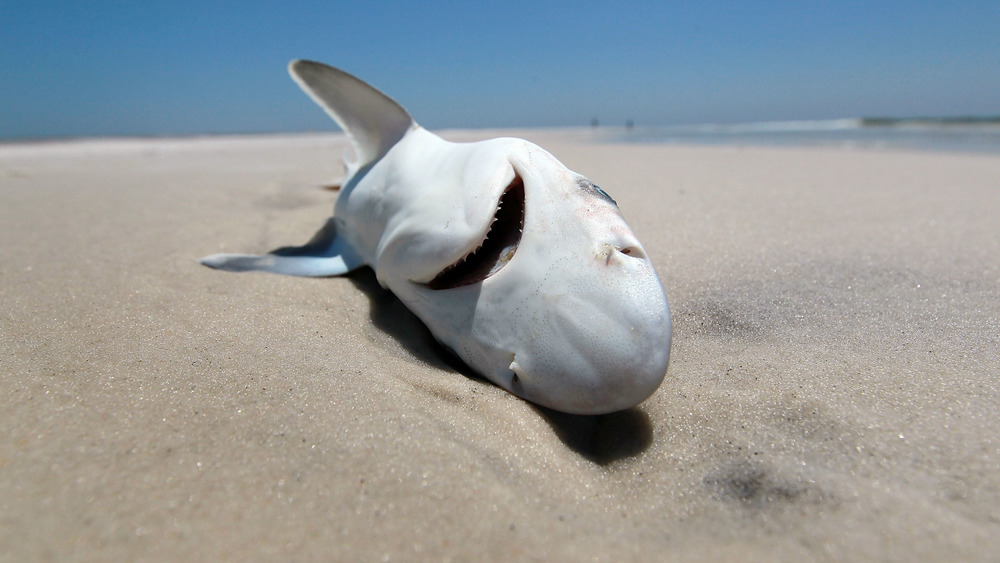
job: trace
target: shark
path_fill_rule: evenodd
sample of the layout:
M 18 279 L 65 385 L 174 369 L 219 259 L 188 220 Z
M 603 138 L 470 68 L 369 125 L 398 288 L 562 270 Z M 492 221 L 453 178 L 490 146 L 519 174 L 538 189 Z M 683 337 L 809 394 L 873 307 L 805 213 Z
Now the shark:
M 538 405 L 570 414 L 599 415 L 632 408 L 651 396 L 665 380 L 670 356 L 671 320 L 665 290 L 645 250 L 627 224 L 615 200 L 587 178 L 572 171 L 539 146 L 522 139 L 500 138 L 470 143 L 449 142 L 418 125 L 404 108 L 381 91 L 345 71 L 315 61 L 293 60 L 288 67 L 293 80 L 339 125 L 349 139 L 355 156 L 344 155 L 345 176 L 331 216 L 306 245 L 280 248 L 265 254 L 214 254 L 200 259 L 205 266 L 228 271 L 258 271 L 297 276 L 340 276 L 361 267 L 372 267 L 379 283 L 397 296 L 428 328 L 436 340 L 480 375 L 513 394 Z

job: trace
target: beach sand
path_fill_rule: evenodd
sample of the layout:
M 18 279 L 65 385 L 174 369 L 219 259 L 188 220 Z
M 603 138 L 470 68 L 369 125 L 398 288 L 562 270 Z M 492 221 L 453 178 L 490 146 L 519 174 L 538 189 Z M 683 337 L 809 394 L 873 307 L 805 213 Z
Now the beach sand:
M 344 278 L 308 279 L 211 271 L 195 259 L 215 252 L 259 252 L 306 241 L 331 212 L 335 194 L 321 187 L 342 177 L 340 135 L 82 141 L 0 145 L 0 560 L 12 561 L 79 560 L 547 560 L 997 560 L 1000 537 L 1000 156 L 844 149 L 614 145 L 593 142 L 588 131 L 519 131 L 614 196 L 664 281 L 674 320 L 672 362 L 660 391 L 634 410 L 598 417 L 569 416 L 538 408 L 457 367 L 397 299 L 379 288 L 370 269 Z M 450 132 L 451 139 L 484 138 L 488 132 Z

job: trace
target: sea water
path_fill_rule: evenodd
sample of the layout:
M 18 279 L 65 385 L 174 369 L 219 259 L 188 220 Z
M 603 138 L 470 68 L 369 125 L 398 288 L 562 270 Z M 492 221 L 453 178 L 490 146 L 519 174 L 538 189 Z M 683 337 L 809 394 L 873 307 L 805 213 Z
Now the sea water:
M 718 124 L 630 127 L 606 133 L 605 138 L 613 142 L 730 145 L 822 146 L 870 149 L 900 149 L 986 153 L 1000 153 L 1000 119 L 910 119 L 852 118 L 846 119 L 807 121 L 787 121 L 733 124 Z

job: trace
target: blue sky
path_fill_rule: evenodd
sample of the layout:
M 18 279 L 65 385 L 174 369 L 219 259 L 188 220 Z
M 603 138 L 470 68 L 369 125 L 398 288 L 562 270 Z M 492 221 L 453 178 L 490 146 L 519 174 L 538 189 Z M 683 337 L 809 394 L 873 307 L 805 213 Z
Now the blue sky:
M 619 124 L 630 118 L 640 125 L 834 118 L 855 116 L 1000 115 L 1000 2 L 847 1 L 727 2 L 430 2 L 301 2 L 211 1 L 133 2 L 0 0 L 0 138 L 119 135 L 153 135 L 328 130 L 334 126 L 287 77 L 285 66 L 292 58 L 312 58 L 350 71 L 399 100 L 421 124 L 430 128 L 587 125 L 594 116 L 606 124 Z

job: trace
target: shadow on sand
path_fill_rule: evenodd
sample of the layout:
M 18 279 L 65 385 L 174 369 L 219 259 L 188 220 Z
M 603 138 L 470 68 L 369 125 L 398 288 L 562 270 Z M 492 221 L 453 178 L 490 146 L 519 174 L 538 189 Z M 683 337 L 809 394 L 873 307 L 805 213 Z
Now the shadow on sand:
M 610 414 L 594 416 L 566 414 L 536 405 L 534 409 L 549 423 L 555 433 L 566 446 L 594 463 L 607 465 L 618 460 L 638 455 L 652 444 L 652 425 L 647 415 L 637 407 Z M 380 286 L 371 268 L 360 268 L 347 276 L 370 300 L 370 319 L 375 326 L 395 339 L 409 352 L 421 361 L 440 369 L 457 372 L 472 379 L 487 382 L 446 348 L 436 341 L 423 323 L 393 294 Z
M 592 462 L 604 466 L 620 460 L 637 456 L 647 449 L 652 443 L 653 434 L 651 422 L 647 414 L 637 407 L 603 415 L 592 416 L 567 414 L 536 406 L 536 410 L 545 418 L 562 442 L 579 454 Z

